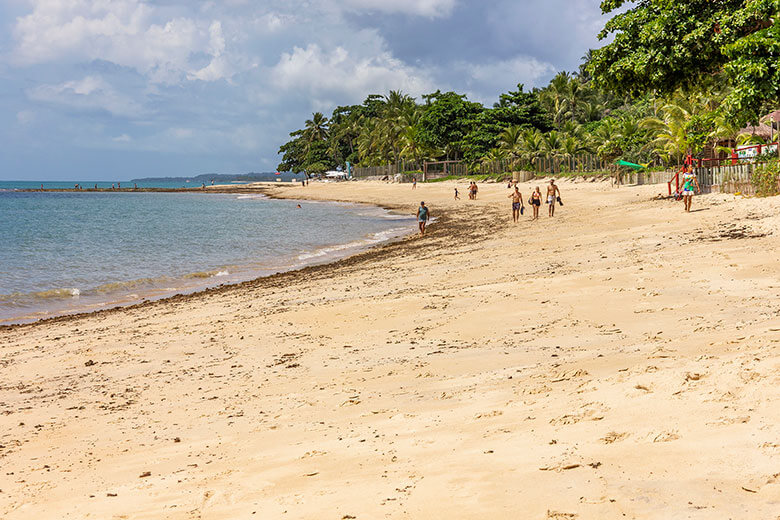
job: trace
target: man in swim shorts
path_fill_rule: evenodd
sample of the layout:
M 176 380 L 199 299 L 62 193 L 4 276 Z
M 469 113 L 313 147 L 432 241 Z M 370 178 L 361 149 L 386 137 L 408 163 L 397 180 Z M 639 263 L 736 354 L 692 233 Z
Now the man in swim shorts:
M 558 187 L 555 183 L 554 179 L 551 179 L 549 184 L 547 188 L 547 195 L 548 213 L 549 217 L 553 217 L 555 209 L 555 204 L 557 200 L 560 196 L 560 191 Z
M 420 236 L 424 235 L 427 222 L 430 216 L 429 209 L 426 205 L 424 201 L 422 201 L 418 210 L 417 215 L 418 225 L 420 232 Z
M 519 187 L 515 186 L 514 192 L 507 197 L 512 198 L 512 212 L 513 222 L 516 223 L 519 221 L 519 217 L 521 212 L 521 208 L 524 208 L 524 204 L 522 199 L 522 195 L 519 191 Z

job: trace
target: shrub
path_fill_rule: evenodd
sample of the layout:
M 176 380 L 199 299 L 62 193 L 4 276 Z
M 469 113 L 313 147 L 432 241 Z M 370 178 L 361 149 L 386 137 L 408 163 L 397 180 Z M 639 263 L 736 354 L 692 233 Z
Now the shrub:
M 780 161 L 774 159 L 755 168 L 752 174 L 751 179 L 752 184 L 758 196 L 771 196 L 780 194 Z

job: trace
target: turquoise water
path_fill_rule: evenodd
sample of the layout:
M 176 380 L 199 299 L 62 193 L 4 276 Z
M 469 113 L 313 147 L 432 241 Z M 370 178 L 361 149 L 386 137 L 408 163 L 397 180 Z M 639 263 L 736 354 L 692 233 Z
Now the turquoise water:
M 396 216 L 377 208 L 346 204 L 302 202 L 273 200 L 257 195 L 182 193 L 105 193 L 71 192 L 65 193 L 0 191 L 0 220 L 3 224 L 3 238 L 0 244 L 0 323 L 15 322 L 133 302 L 248 279 L 339 257 L 413 230 L 413 219 Z
M 120 184 L 122 189 L 134 187 L 134 183 L 129 182 L 87 181 L 80 182 L 78 181 L 0 181 L 0 191 L 13 190 L 31 190 L 40 189 L 42 185 L 44 189 L 73 189 L 77 183 L 84 189 L 93 189 L 96 185 L 98 189 L 110 189 L 114 185 Z M 200 184 L 185 183 L 177 182 L 142 182 L 137 184 L 137 188 L 166 188 L 171 189 L 200 187 Z

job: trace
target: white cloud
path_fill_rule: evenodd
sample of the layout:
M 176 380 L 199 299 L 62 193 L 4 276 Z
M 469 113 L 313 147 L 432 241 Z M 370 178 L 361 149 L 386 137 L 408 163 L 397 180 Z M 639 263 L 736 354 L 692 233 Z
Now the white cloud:
M 433 18 L 446 16 L 450 14 L 455 5 L 455 0 L 342 0 L 341 4 L 354 9 L 384 12 L 387 13 L 400 13 L 428 17 Z
M 91 75 L 79 80 L 74 80 L 54 85 L 41 85 L 27 90 L 27 97 L 32 100 L 62 106 L 69 108 L 87 110 L 102 110 L 108 112 L 112 115 L 128 118 L 142 117 L 146 112 L 142 105 L 130 97 L 119 92 L 100 76 Z
M 310 44 L 306 48 L 296 47 L 290 52 L 283 53 L 279 61 L 271 71 L 271 77 L 274 85 L 279 89 L 308 91 L 315 96 L 314 101 L 334 93 L 357 102 L 368 93 L 386 92 L 391 89 L 400 89 L 413 95 L 418 95 L 431 88 L 431 82 L 421 71 L 400 61 L 385 51 L 369 51 L 364 57 L 339 46 L 326 53 L 318 44 Z
M 120 143 L 131 142 L 132 138 L 127 134 L 122 134 L 120 135 L 112 138 L 113 143 L 114 142 Z
M 175 83 L 184 77 L 211 81 L 223 78 L 232 73 L 225 57 L 226 42 L 220 21 L 197 20 L 189 17 L 180 17 L 158 20 L 160 14 L 151 6 L 141 0 L 33 0 L 33 12 L 18 19 L 14 31 L 16 45 L 13 58 L 18 65 L 31 65 L 66 60 L 78 63 L 99 60 L 107 61 L 122 66 L 132 68 L 148 76 L 151 81 L 161 83 Z M 193 67 L 193 56 L 198 53 L 209 55 L 219 63 L 199 69 Z

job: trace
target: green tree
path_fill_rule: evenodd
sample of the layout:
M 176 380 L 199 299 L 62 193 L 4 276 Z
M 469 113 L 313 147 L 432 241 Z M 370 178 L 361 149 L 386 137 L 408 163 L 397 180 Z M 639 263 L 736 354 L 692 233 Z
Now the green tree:
M 468 101 L 465 95 L 461 95 L 454 92 L 438 92 L 423 96 L 426 103 L 424 112 L 419 123 L 422 139 L 430 148 L 443 149 L 447 159 L 456 159 L 462 157 L 464 137 L 472 130 L 476 117 L 485 110 L 481 104 Z
M 779 103 L 780 96 L 780 0 L 642 0 L 612 17 L 600 35 L 601 39 L 614 36 L 613 42 L 593 51 L 588 68 L 600 86 L 619 94 L 640 95 L 652 91 L 668 96 L 681 88 L 688 90 L 701 90 L 706 87 L 712 76 L 725 74 L 725 79 L 732 88 L 722 108 L 739 124 L 757 120 L 766 103 Z M 624 8 L 627 0 L 604 0 L 600 5 L 606 15 Z

